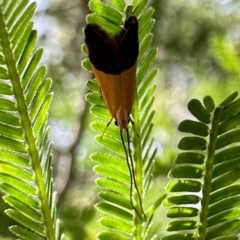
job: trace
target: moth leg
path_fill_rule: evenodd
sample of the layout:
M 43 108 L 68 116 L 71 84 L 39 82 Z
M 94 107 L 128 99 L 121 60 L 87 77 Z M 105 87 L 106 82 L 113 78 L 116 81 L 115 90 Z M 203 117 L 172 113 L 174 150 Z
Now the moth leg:
M 135 127 L 134 126 L 134 122 L 130 116 L 128 116 L 128 121 L 131 122 L 132 125 L 135 130 L 136 136 L 139 137 L 139 134 L 137 132 Z
M 102 138 L 107 128 L 108 128 L 111 123 L 113 119 L 113 116 L 111 119 L 107 124 L 100 138 Z
M 132 120 L 130 116 L 128 116 L 128 122 L 131 122 L 132 125 L 134 125 L 134 121 Z
M 99 86 L 98 90 L 101 98 L 103 100 L 101 87 Z

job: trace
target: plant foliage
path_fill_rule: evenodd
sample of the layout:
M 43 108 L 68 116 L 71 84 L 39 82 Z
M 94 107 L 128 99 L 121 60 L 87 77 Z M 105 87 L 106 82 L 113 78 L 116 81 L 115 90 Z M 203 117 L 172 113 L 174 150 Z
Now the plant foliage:
M 238 182 L 240 175 L 240 136 L 239 132 L 240 120 L 240 98 L 236 98 L 239 93 L 235 92 L 222 102 L 219 106 L 215 107 L 215 103 L 209 95 L 203 99 L 203 104 L 198 100 L 194 99 L 189 102 L 188 109 L 198 121 L 188 120 L 182 121 L 179 126 L 180 131 L 190 134 L 181 139 L 178 146 L 183 151 L 176 157 L 176 165 L 169 173 L 171 180 L 168 185 L 168 191 L 172 194 L 164 201 L 164 205 L 169 206 L 167 215 L 170 220 L 167 230 L 174 233 L 163 238 L 165 240 L 185 239 L 183 240 L 192 239 L 206 240 L 221 239 L 230 240 L 238 239 L 238 234 L 236 230 L 240 227 L 239 213 L 240 195 L 240 186 Z
M 211 43 L 212 51 L 213 56 L 216 62 L 219 66 L 225 73 L 230 74 L 228 73 L 239 75 L 239 68 L 240 62 L 239 57 L 236 50 L 231 42 L 226 40 L 223 36 L 213 35 L 210 42 Z
M 37 33 L 33 28 L 32 18 L 36 7 L 35 3 L 29 4 L 29 0 L 18 1 L 4 0 L 0 2 L 0 188 L 4 195 L 3 200 L 11 206 L 5 211 L 7 215 L 16 220 L 16 224 L 9 228 L 18 238 L 35 240 L 46 239 L 60 239 L 59 228 L 59 222 L 56 217 L 56 210 L 55 206 L 56 196 L 53 192 L 51 162 L 51 146 L 48 141 L 49 129 L 47 125 L 48 111 L 52 96 L 50 91 L 51 85 L 51 80 L 45 77 L 46 71 L 46 67 L 39 65 L 42 54 L 42 49 L 36 49 Z
M 27 1 L 0 0 L 0 189 L 4 200 L 9 206 L 5 213 L 15 221 L 10 227 L 11 232 L 19 239 L 44 240 L 56 240 L 62 238 L 59 229 L 59 221 L 56 216 L 56 195 L 53 191 L 51 161 L 51 145 L 48 140 L 49 130 L 47 124 L 48 112 L 52 97 L 51 86 L 51 79 L 46 78 L 46 67 L 39 64 L 43 50 L 36 48 L 37 33 L 33 28 L 32 18 L 37 4 Z M 133 194 L 134 210 L 130 200 L 131 178 L 126 161 L 126 155 L 121 140 L 118 128 L 112 124 L 107 129 L 103 137 L 101 135 L 111 117 L 101 98 L 95 78 L 87 82 L 90 91 L 85 98 L 92 104 L 91 113 L 98 117 L 91 125 L 94 130 L 100 133 L 95 140 L 107 149 L 106 153 L 99 152 L 92 154 L 91 158 L 96 164 L 93 170 L 100 176 L 96 182 L 100 188 L 99 197 L 101 201 L 97 205 L 97 209 L 104 214 L 99 221 L 104 228 L 98 237 L 105 240 L 157 239 L 157 235 L 152 235 L 151 230 L 153 215 L 165 196 L 161 196 L 151 205 L 146 207 L 145 196 L 151 181 L 151 174 L 156 152 L 151 134 L 154 111 L 150 110 L 154 101 L 153 95 L 156 87 L 154 81 L 157 71 L 152 65 L 157 53 L 156 48 L 150 48 L 153 37 L 151 33 L 154 23 L 153 8 L 147 6 L 148 0 L 133 0 L 132 5 L 126 6 L 125 0 L 111 0 L 111 6 L 99 0 L 91 0 L 88 5 L 92 13 L 87 16 L 87 23 L 97 23 L 110 34 L 116 34 L 121 28 L 125 19 L 132 15 L 137 16 L 139 23 L 139 50 L 137 76 L 137 91 L 132 112 L 134 123 L 130 128 L 131 142 L 130 147 L 134 162 L 134 171 L 142 205 L 135 190 Z M 232 240 L 239 239 L 240 215 L 239 209 L 240 201 L 240 184 L 238 183 L 240 175 L 240 99 L 236 91 L 216 107 L 212 97 L 208 96 L 203 99 L 203 103 L 196 99 L 190 101 L 187 107 L 196 120 L 185 120 L 180 123 L 179 130 L 188 134 L 180 140 L 178 147 L 182 152 L 176 157 L 176 164 L 169 174 L 171 179 L 167 187 L 170 196 L 162 202 L 168 207 L 167 214 L 169 221 L 167 228 L 169 234 L 161 239 L 168 240 L 194 239 L 201 240 Z M 214 56 L 219 66 L 227 73 L 239 74 L 239 59 L 232 45 L 220 36 L 213 36 L 211 42 Z M 88 59 L 84 59 L 82 66 L 91 72 L 91 65 Z M 124 134 L 124 140 L 127 147 L 127 138 Z M 86 46 L 82 49 L 86 54 Z
M 156 48 L 150 48 L 153 36 L 151 32 L 154 22 L 152 16 L 154 11 L 152 7 L 146 8 L 147 0 L 134 1 L 132 6 L 127 6 L 123 0 L 118 1 L 112 0 L 112 5 L 108 5 L 98 0 L 93 0 L 89 2 L 89 6 L 92 13 L 87 16 L 87 23 L 96 23 L 110 34 L 116 34 L 120 29 L 124 21 L 128 16 L 133 15 L 137 17 L 139 22 L 139 51 L 137 75 L 137 92 L 133 108 L 132 115 L 134 123 L 131 133 L 131 142 L 134 161 L 134 170 L 137 184 L 143 203 L 145 194 L 148 189 L 151 178 L 151 170 L 154 162 L 154 158 L 156 151 L 153 146 L 153 142 L 150 135 L 152 128 L 152 120 L 155 113 L 150 110 L 154 100 L 153 95 L 156 86 L 153 82 L 158 70 L 151 67 L 156 56 L 157 52 Z M 105 214 L 100 220 L 100 224 L 106 227 L 105 231 L 99 234 L 99 239 L 146 239 L 150 239 L 149 230 L 154 212 L 161 202 L 161 199 L 151 206 L 144 207 L 146 219 L 141 218 L 134 212 L 130 203 L 129 188 L 130 190 L 130 177 L 127 166 L 126 157 L 119 134 L 119 130 L 115 125 L 110 125 L 107 129 L 102 138 L 100 137 L 111 117 L 101 98 L 95 78 L 87 83 L 90 91 L 87 95 L 87 100 L 92 103 L 91 112 L 99 118 L 92 123 L 92 128 L 101 134 L 96 137 L 96 141 L 112 151 L 112 154 L 108 153 L 95 153 L 90 157 L 98 164 L 94 167 L 94 171 L 101 176 L 96 182 L 101 188 L 99 196 L 102 201 L 97 204 L 97 209 Z M 89 59 L 85 59 L 82 64 L 84 68 L 91 71 L 91 66 Z M 141 205 L 135 193 L 135 199 L 136 207 L 141 213 Z M 84 45 L 83 50 L 86 54 L 86 49 Z

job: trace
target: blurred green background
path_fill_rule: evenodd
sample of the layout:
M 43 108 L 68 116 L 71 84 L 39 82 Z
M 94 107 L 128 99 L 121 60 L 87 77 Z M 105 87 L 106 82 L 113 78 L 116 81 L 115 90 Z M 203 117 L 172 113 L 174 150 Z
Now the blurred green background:
M 184 119 L 191 117 L 187 109 L 187 102 L 193 98 L 201 99 L 206 95 L 210 95 L 219 103 L 232 92 L 239 89 L 240 13 L 240 1 L 234 0 L 149 0 L 149 6 L 155 7 L 155 15 L 154 40 L 152 46 L 158 47 L 158 54 L 154 65 L 159 68 L 159 73 L 155 80 L 158 86 L 155 93 L 155 102 L 153 108 L 156 112 L 154 120 L 153 136 L 155 140 L 155 145 L 158 150 L 153 174 L 152 185 L 146 200 L 149 204 L 161 194 L 165 192 L 164 188 L 168 182 L 167 173 L 174 164 L 174 160 L 178 152 L 177 147 L 178 142 L 182 135 L 177 130 L 178 124 Z M 94 205 L 97 201 L 97 194 L 98 190 L 95 184 L 96 176 L 91 168 L 95 165 L 90 159 L 91 152 L 100 151 L 106 151 L 94 141 L 95 133 L 91 130 L 90 123 L 95 117 L 89 114 L 89 104 L 84 100 L 87 92 L 86 83 L 93 76 L 81 68 L 81 61 L 86 57 L 81 51 L 81 46 L 84 42 L 83 29 L 86 23 L 85 18 L 89 12 L 88 5 L 88 0 L 39 0 L 36 16 L 34 20 L 39 38 L 39 46 L 45 48 L 42 63 L 48 65 L 48 76 L 53 79 L 54 98 L 51 107 L 49 122 L 51 126 L 51 139 L 54 143 L 54 162 L 53 162 L 55 189 L 58 193 L 58 213 L 67 240 L 94 240 L 101 227 L 97 221 L 100 215 L 96 212 Z M 155 216 L 152 232 L 158 233 L 159 238 L 163 235 L 166 227 L 165 208 L 161 206 Z M 11 221 L 1 212 L 0 239 L 13 239 L 7 230 L 7 226 Z M 2 211 L 6 206 L 0 201 L 0 207 Z

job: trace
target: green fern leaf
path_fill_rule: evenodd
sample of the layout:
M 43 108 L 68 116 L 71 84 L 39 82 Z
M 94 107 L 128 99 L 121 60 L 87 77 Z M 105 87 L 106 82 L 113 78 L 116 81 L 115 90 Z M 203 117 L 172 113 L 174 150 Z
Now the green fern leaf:
M 60 239 L 59 226 L 59 222 L 56 217 L 56 193 L 53 194 L 51 173 L 51 146 L 48 141 L 49 129 L 47 125 L 48 112 L 52 97 L 51 88 L 51 80 L 45 77 L 46 71 L 46 67 L 39 67 L 39 63 L 42 55 L 42 49 L 36 49 L 37 33 L 33 28 L 32 18 L 36 7 L 35 3 L 29 4 L 29 1 L 1 1 L 0 6 L 0 98 L 0 188 L 4 195 L 3 200 L 11 206 L 4 212 L 16 221 L 18 225 L 12 226 L 9 229 L 21 239 Z
M 227 97 L 217 108 L 211 96 L 204 97 L 204 105 L 199 101 L 195 99 L 190 101 L 188 105 L 190 112 L 200 121 L 185 120 L 179 124 L 179 130 L 195 136 L 183 137 L 180 141 L 179 148 L 186 151 L 179 154 L 176 160 L 176 166 L 170 171 L 169 175 L 172 179 L 168 185 L 168 191 L 172 194 L 164 202 L 165 205 L 170 207 L 166 215 L 171 219 L 166 230 L 170 231 L 181 232 L 172 234 L 163 238 L 164 240 L 173 239 L 238 239 L 236 231 L 240 226 L 239 216 L 240 194 L 238 181 L 240 177 L 239 162 L 240 154 L 239 122 L 238 118 L 240 110 L 240 100 L 236 99 L 238 94 L 236 92 Z M 200 211 L 198 206 L 187 206 L 190 204 L 200 204 Z

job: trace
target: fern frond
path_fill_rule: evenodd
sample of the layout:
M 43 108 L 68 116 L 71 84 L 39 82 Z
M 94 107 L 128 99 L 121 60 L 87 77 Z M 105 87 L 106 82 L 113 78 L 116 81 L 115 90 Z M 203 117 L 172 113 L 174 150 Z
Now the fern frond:
M 180 153 L 176 160 L 176 166 L 170 171 L 169 175 L 172 179 L 168 185 L 168 189 L 173 195 L 164 201 L 165 206 L 170 206 L 167 215 L 171 220 L 167 228 L 167 230 L 177 232 L 162 239 L 177 239 L 238 239 L 236 231 L 240 226 L 239 216 L 240 194 L 239 189 L 240 185 L 236 181 L 240 179 L 239 163 L 239 151 L 240 147 L 239 128 L 240 98 L 236 99 L 238 94 L 235 92 L 226 99 L 217 107 L 210 95 L 204 98 L 204 105 L 199 101 L 194 99 L 189 102 L 188 107 L 191 113 L 196 117 L 198 121 L 186 120 L 180 123 L 179 128 L 180 131 L 194 135 L 183 137 L 180 141 L 178 147 L 186 152 Z
M 111 0 L 112 5 L 108 5 L 98 0 L 93 0 L 88 3 L 92 13 L 87 16 L 87 23 L 96 23 L 110 34 L 115 34 L 121 29 L 119 25 L 123 25 L 123 19 L 131 15 L 138 17 L 139 27 L 139 50 L 137 76 L 137 92 L 134 103 L 132 113 L 134 124 L 131 131 L 134 163 L 134 169 L 137 185 L 142 199 L 143 199 L 151 180 L 151 171 L 153 164 L 156 151 L 153 146 L 153 142 L 151 138 L 152 120 L 155 113 L 150 110 L 154 100 L 153 96 L 156 86 L 153 81 L 157 73 L 157 69 L 152 69 L 152 65 L 157 53 L 156 48 L 150 48 L 153 36 L 150 32 L 154 23 L 152 17 L 154 10 L 150 7 L 146 9 L 147 1 L 145 0 L 135 1 L 132 6 L 126 7 L 126 3 L 122 0 L 119 1 Z M 146 210 L 147 219 L 145 223 L 143 219 L 133 213 L 130 201 L 129 191 L 131 182 L 129 172 L 126 161 L 126 154 L 123 148 L 118 128 L 112 124 L 107 129 L 102 138 L 98 135 L 96 139 L 100 144 L 112 151 L 114 155 L 98 153 L 94 153 L 91 157 L 97 164 L 93 169 L 102 177 L 97 180 L 97 184 L 103 189 L 98 195 L 103 201 L 96 207 L 106 215 L 99 222 L 108 229 L 104 232 L 100 233 L 99 238 L 102 239 L 139 239 L 147 239 L 149 226 L 151 225 L 152 216 L 162 200 L 158 200 Z M 100 119 L 93 122 L 90 126 L 96 131 L 102 133 L 106 127 L 106 123 L 111 119 L 111 115 L 102 100 L 95 80 L 90 80 L 87 85 L 91 92 L 86 97 L 89 102 L 93 104 L 90 111 Z M 81 63 L 85 69 L 91 70 L 91 65 L 88 58 Z M 141 212 L 141 206 L 136 193 L 135 198 L 136 208 Z M 83 50 L 86 54 L 86 48 L 84 45 Z M 124 139 L 127 143 L 127 138 L 125 135 Z
M 26 1 L 1 1 L 0 6 L 0 107 L 0 188 L 5 194 L 3 198 L 11 207 L 5 211 L 10 217 L 16 220 L 18 224 L 10 227 L 11 231 L 22 239 L 60 239 L 59 226 L 59 222 L 56 217 L 56 195 L 53 191 L 52 186 L 51 157 L 51 146 L 48 141 L 49 129 L 47 125 L 48 112 L 52 97 L 50 90 L 51 86 L 51 79 L 45 77 L 46 71 L 46 67 L 39 67 L 39 63 L 42 55 L 42 49 L 36 49 L 37 33 L 33 28 L 32 18 L 36 7 L 35 3 L 30 4 Z

